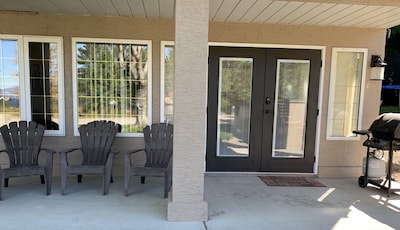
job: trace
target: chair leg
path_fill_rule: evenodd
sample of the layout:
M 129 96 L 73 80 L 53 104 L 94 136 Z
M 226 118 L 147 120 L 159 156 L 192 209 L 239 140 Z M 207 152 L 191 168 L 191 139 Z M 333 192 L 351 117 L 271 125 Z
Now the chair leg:
M 4 200 L 3 199 L 3 180 L 0 176 L 0 201 Z
M 169 188 L 168 190 L 169 186 L 169 180 L 167 175 L 165 175 L 164 178 L 164 198 L 167 198 L 168 196 Z
M 40 175 L 41 184 L 45 184 L 45 179 L 44 175 Z
M 107 166 L 104 170 L 103 181 L 103 195 L 107 195 L 109 192 L 110 185 L 111 181 L 111 169 L 108 169 Z
M 61 194 L 64 195 L 65 195 L 65 191 L 67 180 L 67 174 L 66 170 L 61 170 L 61 176 L 60 174 L 61 184 Z
M 46 195 L 50 195 L 51 193 L 52 177 L 52 170 L 48 168 L 46 168 L 45 173 L 46 189 Z M 45 176 L 41 175 L 41 179 L 43 176 L 43 183 L 44 181 L 44 177 Z
M 8 187 L 9 178 L 5 178 L 4 181 L 4 187 Z
M 141 178 L 141 184 L 145 184 L 145 177 L 143 175 Z
M 82 182 L 82 174 L 78 174 L 80 175 L 77 175 L 77 182 L 80 183 Z

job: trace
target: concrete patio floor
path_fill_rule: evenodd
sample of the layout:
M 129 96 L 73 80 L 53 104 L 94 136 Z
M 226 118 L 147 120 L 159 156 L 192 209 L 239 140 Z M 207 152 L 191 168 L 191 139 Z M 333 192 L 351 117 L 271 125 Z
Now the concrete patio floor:
M 48 196 L 44 195 L 45 187 L 39 183 L 39 178 L 12 178 L 8 188 L 4 188 L 4 200 L 0 202 L 0 229 L 142 229 L 179 229 L 198 230 L 273 229 L 281 230 L 288 229 L 390 229 L 400 229 L 400 194 L 393 194 L 388 198 L 386 192 L 371 186 L 362 189 L 358 186 L 356 178 L 348 179 L 317 179 L 327 187 L 274 187 L 265 185 L 257 176 L 207 175 L 205 179 L 205 198 L 209 206 L 209 220 L 205 222 L 167 222 L 167 209 L 168 199 L 163 199 L 163 180 L 159 178 L 148 178 L 146 185 L 141 185 L 138 178 L 132 178 L 129 198 L 123 195 L 123 178 L 115 178 L 115 182 L 111 185 L 110 194 L 105 196 L 101 195 L 101 177 L 84 177 L 82 184 L 75 183 L 76 178 L 71 177 L 67 186 L 67 195 L 63 196 L 60 193 L 59 178 L 54 178 L 52 194 Z

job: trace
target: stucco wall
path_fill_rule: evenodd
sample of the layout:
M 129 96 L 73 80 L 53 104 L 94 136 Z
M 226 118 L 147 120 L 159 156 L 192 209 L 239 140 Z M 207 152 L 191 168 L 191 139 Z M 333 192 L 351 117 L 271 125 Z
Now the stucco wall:
M 328 27 L 316 27 L 294 26 L 247 24 L 219 23 L 210 23 L 209 28 L 209 42 L 258 44 L 259 45 L 275 44 L 288 45 L 303 45 L 322 46 L 326 47 L 323 74 L 323 89 L 322 105 L 320 113 L 321 122 L 320 129 L 320 142 L 318 159 L 319 169 L 319 176 L 323 177 L 334 176 L 358 176 L 361 172 L 361 159 L 364 155 L 365 149 L 361 146 L 362 141 L 326 141 L 326 127 L 331 55 L 332 47 L 368 48 L 368 62 L 372 54 L 384 55 L 385 29 L 367 29 Z M 44 145 L 58 150 L 79 144 L 78 138 L 73 136 L 72 85 L 72 77 L 71 37 L 134 39 L 152 40 L 153 55 L 152 64 L 153 98 L 153 121 L 159 121 L 160 51 L 160 40 L 174 41 L 174 20 L 147 20 L 141 19 L 102 17 L 91 17 L 56 15 L 4 14 L 0 14 L 0 34 L 39 35 L 63 36 L 64 49 L 66 124 L 66 137 L 45 137 Z M 363 127 L 368 127 L 378 114 L 381 82 L 369 80 L 370 68 L 367 68 L 367 79 L 365 83 L 365 101 L 369 103 L 364 105 L 363 118 Z M 118 137 L 115 144 L 123 152 L 130 148 L 143 147 L 143 142 L 141 138 L 134 138 Z M 122 153 L 115 159 L 115 175 L 122 175 L 123 164 Z M 55 161 L 56 167 L 55 172 L 56 176 L 59 171 L 57 166 L 59 161 L 57 156 Z

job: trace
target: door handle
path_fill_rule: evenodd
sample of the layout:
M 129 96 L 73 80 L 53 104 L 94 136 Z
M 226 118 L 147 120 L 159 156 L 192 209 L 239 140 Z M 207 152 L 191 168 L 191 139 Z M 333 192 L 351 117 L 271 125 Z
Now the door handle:
M 266 109 L 265 112 L 267 115 L 269 113 L 269 109 Z
M 265 100 L 266 105 L 267 104 L 270 104 L 271 102 L 271 98 L 269 97 L 268 96 Z

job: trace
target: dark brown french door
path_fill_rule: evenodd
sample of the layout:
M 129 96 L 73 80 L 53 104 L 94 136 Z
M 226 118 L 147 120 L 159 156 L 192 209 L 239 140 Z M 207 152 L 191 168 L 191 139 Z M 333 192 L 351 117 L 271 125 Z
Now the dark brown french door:
M 207 157 L 206 161 L 207 171 L 239 171 L 294 172 L 313 172 L 314 163 L 315 137 L 318 112 L 318 99 L 321 57 L 321 50 L 248 48 L 216 47 L 210 47 L 208 92 Z

